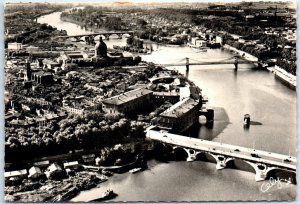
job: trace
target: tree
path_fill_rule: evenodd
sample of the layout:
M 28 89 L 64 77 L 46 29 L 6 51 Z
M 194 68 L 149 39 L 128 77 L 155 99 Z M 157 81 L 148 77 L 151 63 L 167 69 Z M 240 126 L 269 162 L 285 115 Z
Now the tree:
M 127 37 L 126 43 L 127 41 L 127 45 L 132 45 L 133 43 L 133 37 L 129 37 L 128 39 Z
M 138 19 L 137 21 L 137 25 L 141 27 L 143 27 L 147 25 L 147 22 L 146 21 L 142 19 Z

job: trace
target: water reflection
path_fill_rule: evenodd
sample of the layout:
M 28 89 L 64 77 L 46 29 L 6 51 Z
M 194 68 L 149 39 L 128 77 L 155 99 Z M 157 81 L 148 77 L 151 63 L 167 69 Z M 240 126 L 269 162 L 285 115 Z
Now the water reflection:
M 205 124 L 201 125 L 200 123 L 194 126 L 189 130 L 184 133 L 183 134 L 183 135 L 201 139 L 210 140 L 210 141 L 215 139 L 219 134 L 223 132 L 223 131 L 230 123 L 228 115 L 225 109 L 221 107 L 212 107 L 213 110 L 214 108 L 214 122 L 208 125 Z
M 189 71 L 187 70 L 186 69 L 185 76 L 188 80 L 189 78 Z

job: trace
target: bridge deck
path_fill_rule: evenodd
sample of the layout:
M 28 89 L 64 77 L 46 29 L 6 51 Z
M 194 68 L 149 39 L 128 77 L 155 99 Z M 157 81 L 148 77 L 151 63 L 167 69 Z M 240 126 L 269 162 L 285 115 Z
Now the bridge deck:
M 218 61 L 214 62 L 204 62 L 190 63 L 187 65 L 207 65 L 222 64 L 234 64 L 234 61 L 223 61 L 219 62 Z M 163 66 L 186 66 L 186 63 L 176 63 L 172 64 L 172 63 L 170 64 L 160 64 Z M 257 63 L 257 61 L 238 61 L 238 64 L 246 64 Z
M 275 166 L 283 167 L 292 170 L 296 170 L 296 162 L 297 164 L 296 158 L 291 156 L 274 153 L 238 146 L 216 142 L 199 139 L 182 136 L 158 131 L 150 130 L 151 126 L 147 131 L 146 137 L 150 139 L 159 141 L 175 145 L 202 151 L 209 152 L 216 154 L 225 155 L 231 157 L 240 158 L 246 160 L 251 161 L 268 164 Z M 250 154 L 256 154 L 260 157 L 254 157 Z M 285 158 L 291 161 L 289 162 L 284 162 Z
M 54 37 L 56 38 L 66 38 L 77 37 L 90 36 L 105 35 L 120 34 L 131 34 L 134 32 L 132 31 L 109 31 L 105 32 L 101 32 L 95 33 L 85 34 L 75 35 L 59 36 Z

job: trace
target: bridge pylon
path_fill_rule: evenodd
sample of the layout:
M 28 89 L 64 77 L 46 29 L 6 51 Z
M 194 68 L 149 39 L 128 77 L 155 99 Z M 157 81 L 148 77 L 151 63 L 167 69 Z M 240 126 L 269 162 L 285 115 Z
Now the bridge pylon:
M 219 170 L 226 168 L 227 163 L 232 160 L 234 159 L 231 157 L 227 157 L 223 155 L 218 155 L 210 154 L 215 158 L 216 162 L 216 169 Z
M 236 57 L 234 62 L 235 70 L 236 72 L 238 69 L 238 59 Z
M 186 57 L 186 72 L 190 71 L 189 70 L 189 59 L 190 58 Z
M 249 164 L 255 169 L 255 178 L 256 182 L 262 181 L 266 180 L 266 178 L 268 177 L 268 173 L 272 170 L 277 168 L 273 167 L 270 167 L 265 164 L 249 162 L 250 161 L 245 161 Z
M 199 152 L 200 151 L 196 151 L 192 149 L 185 149 L 185 150 L 188 154 L 188 156 L 186 160 L 186 161 L 191 162 L 197 159 L 196 158 L 196 157 Z

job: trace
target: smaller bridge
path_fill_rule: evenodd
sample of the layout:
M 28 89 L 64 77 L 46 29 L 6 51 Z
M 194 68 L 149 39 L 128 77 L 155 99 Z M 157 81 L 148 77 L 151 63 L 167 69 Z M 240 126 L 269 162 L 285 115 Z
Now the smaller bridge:
M 251 61 L 244 59 L 239 56 L 234 56 L 224 59 L 222 59 L 214 61 L 205 61 L 197 60 L 189 58 L 186 57 L 186 58 L 181 59 L 178 61 L 174 63 L 160 64 L 163 66 L 186 66 L 186 71 L 189 71 L 189 66 L 198 65 L 205 65 L 226 64 L 232 64 L 235 66 L 235 70 L 237 70 L 239 64 L 249 64 L 258 63 L 258 61 Z
M 75 38 L 79 40 L 79 39 L 83 37 L 94 38 L 97 36 L 101 35 L 105 36 L 106 39 L 109 39 L 110 36 L 114 34 L 117 35 L 118 35 L 119 38 L 123 38 L 121 37 L 125 34 L 129 34 L 131 35 L 135 32 L 131 31 L 107 31 L 105 32 L 101 32 L 88 34 L 74 35 L 61 36 L 57 36 L 53 37 L 56 39 L 60 39 Z
M 160 131 L 152 130 L 153 125 L 146 130 L 146 137 L 149 139 L 158 141 L 173 146 L 173 149 L 181 148 L 188 154 L 187 161 L 192 161 L 196 159 L 197 155 L 203 153 L 211 155 L 216 161 L 216 169 L 221 169 L 225 168 L 228 162 L 233 160 L 238 159 L 242 160 L 249 164 L 254 169 L 256 173 L 255 178 L 256 181 L 261 181 L 266 179 L 270 171 L 275 170 L 282 170 L 297 174 L 296 173 L 296 158 L 291 156 L 274 153 L 243 147 L 227 144 L 199 139 L 187 137 Z

